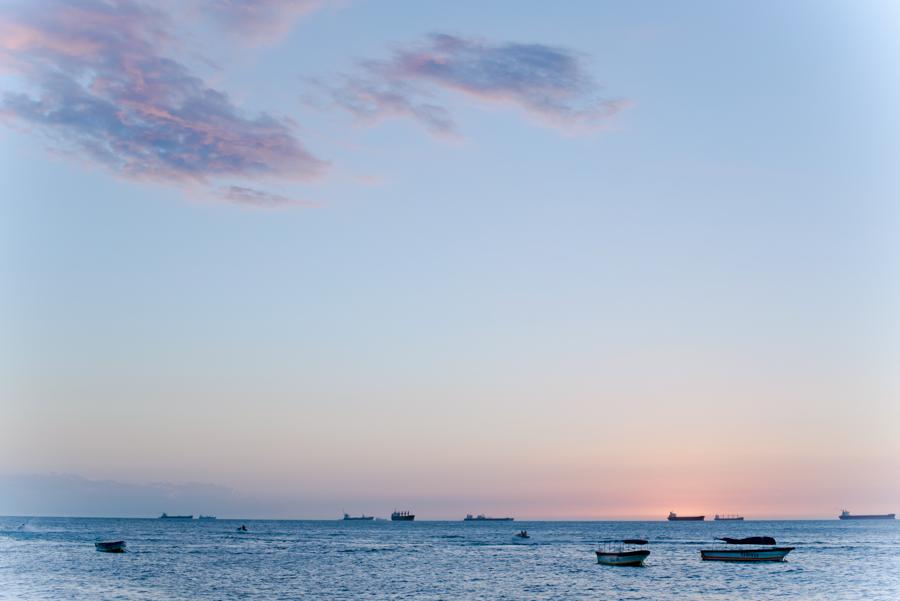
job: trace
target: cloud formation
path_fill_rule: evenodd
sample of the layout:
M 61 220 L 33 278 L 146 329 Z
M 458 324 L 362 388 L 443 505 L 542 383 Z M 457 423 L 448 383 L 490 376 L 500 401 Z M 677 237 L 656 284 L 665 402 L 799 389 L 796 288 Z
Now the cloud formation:
M 290 206 L 318 206 L 317 203 L 285 197 L 285 196 L 242 186 L 228 186 L 220 190 L 220 196 L 227 201 L 250 206 L 262 208 L 274 208 Z
M 198 7 L 202 13 L 211 17 L 225 30 L 237 36 L 256 42 L 269 42 L 279 39 L 290 31 L 297 19 L 319 9 L 325 4 L 325 0 L 199 0 Z
M 392 116 L 408 116 L 417 119 L 433 132 L 446 133 L 456 129 L 449 111 L 435 99 L 441 91 L 454 91 L 473 98 L 514 105 L 554 126 L 577 129 L 595 127 L 625 106 L 624 101 L 600 97 L 599 88 L 580 57 L 567 49 L 539 44 L 502 43 L 495 44 L 479 39 L 432 33 L 422 44 L 395 49 L 389 60 L 361 62 L 357 73 L 343 77 L 336 85 L 323 85 L 332 103 L 365 120 L 377 120 Z
M 232 103 L 226 94 L 210 87 L 180 63 L 161 53 L 175 43 L 167 33 L 173 29 L 165 13 L 135 0 L 52 0 L 8 5 L 0 11 L 0 67 L 18 74 L 25 89 L 4 92 L 0 101 L 0 114 L 48 133 L 56 147 L 84 155 L 130 178 L 164 181 L 192 180 L 207 183 L 216 177 L 311 179 L 322 172 L 326 164 L 308 152 L 294 135 L 289 123 L 265 114 L 249 116 Z

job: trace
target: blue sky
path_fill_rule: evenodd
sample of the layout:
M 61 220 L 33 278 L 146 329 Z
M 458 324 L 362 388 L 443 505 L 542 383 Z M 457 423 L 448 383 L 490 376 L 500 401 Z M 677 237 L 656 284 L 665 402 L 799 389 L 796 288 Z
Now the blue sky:
M 299 2 L 277 9 L 259 1 L 258 21 L 233 13 L 232 3 L 199 2 L 148 9 L 136 3 L 78 4 L 101 23 L 114 18 L 124 34 L 107 38 L 89 19 L 71 20 L 69 2 L 2 3 L 0 63 L 2 189 L 0 471 L 9 474 L 65 473 L 127 483 L 208 482 L 269 499 L 295 499 L 293 517 L 325 517 L 356 502 L 367 514 L 411 502 L 439 517 L 483 511 L 546 517 L 640 517 L 674 509 L 731 510 L 770 515 L 826 515 L 850 502 L 893 511 L 898 500 L 898 259 L 900 11 L 891 3 L 569 3 L 549 9 L 542 3 Z M 54 121 L 47 106 L 75 107 L 59 72 L 113 108 Z M 735 438 L 757 432 L 766 451 L 753 454 Z M 771 484 L 755 497 L 738 487 L 763 480 Z M 89 145 L 113 140 L 113 153 L 99 154 Z M 363 89 L 369 111 L 353 113 Z M 158 81 L 161 92 L 139 87 L 138 81 Z M 435 126 L 435 113 L 454 125 Z

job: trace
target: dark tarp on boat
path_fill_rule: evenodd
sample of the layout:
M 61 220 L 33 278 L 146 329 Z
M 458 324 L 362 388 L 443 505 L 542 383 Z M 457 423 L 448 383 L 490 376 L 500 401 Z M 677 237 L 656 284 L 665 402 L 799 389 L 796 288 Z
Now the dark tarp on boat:
M 767 545 L 775 545 L 776 541 L 774 538 L 766 536 L 755 536 L 751 537 L 737 539 L 726 537 L 721 537 L 716 540 L 723 540 L 727 544 L 744 544 Z

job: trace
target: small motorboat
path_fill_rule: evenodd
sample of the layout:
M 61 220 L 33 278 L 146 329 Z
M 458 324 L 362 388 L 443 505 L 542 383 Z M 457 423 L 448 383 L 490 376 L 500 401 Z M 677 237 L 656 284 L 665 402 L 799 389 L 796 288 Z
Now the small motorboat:
M 122 540 L 115 541 L 105 541 L 95 542 L 95 549 L 98 551 L 112 553 L 122 553 L 126 551 L 126 542 Z
M 647 549 L 636 548 L 642 546 L 649 544 L 647 540 L 643 539 L 614 539 L 601 541 L 602 548 L 596 551 L 597 560 L 599 564 L 617 566 L 632 566 L 634 567 L 643 566 L 644 562 L 651 552 Z
M 523 539 L 530 539 L 530 536 L 526 530 L 522 530 L 514 535 L 516 538 Z
M 702 560 L 707 561 L 754 562 L 777 562 L 784 561 L 787 554 L 794 550 L 794 547 L 777 547 L 775 539 L 767 536 L 756 536 L 738 539 L 725 537 L 716 539 L 724 541 L 728 545 L 740 545 L 740 548 L 705 549 L 700 551 Z

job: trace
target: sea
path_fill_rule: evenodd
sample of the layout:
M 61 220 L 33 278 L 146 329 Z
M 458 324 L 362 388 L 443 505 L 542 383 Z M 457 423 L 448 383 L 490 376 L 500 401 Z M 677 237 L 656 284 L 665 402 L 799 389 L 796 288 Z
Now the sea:
M 326 521 L 196 520 L 5 517 L 0 518 L 0 599 L 99 600 L 245 600 L 318 599 L 329 600 L 398 599 L 447 600 L 451 599 L 734 600 L 900 600 L 900 523 L 893 521 L 836 521 L 652 522 L 648 521 L 544 522 L 383 521 L 363 522 Z M 700 549 L 714 547 L 716 536 L 744 537 L 754 535 L 774 536 L 779 544 L 796 547 L 783 563 L 738 564 L 700 561 Z M 644 568 L 599 566 L 595 554 L 598 539 L 648 538 L 651 552 Z M 125 539 L 127 553 L 111 554 L 94 551 L 95 540 Z M 519 541 L 512 535 L 525 528 L 532 538 Z M 236 531 L 244 523 L 249 531 Z

